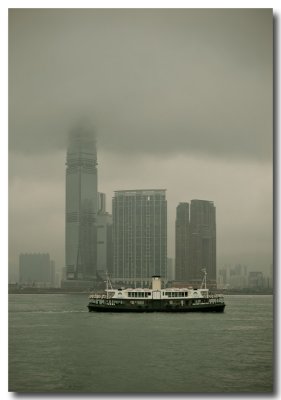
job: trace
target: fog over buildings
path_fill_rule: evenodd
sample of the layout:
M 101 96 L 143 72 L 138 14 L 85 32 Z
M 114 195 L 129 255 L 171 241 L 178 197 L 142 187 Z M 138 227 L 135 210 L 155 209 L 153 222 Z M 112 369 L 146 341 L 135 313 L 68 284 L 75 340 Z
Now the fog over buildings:
M 272 110 L 272 10 L 268 9 L 74 9 L 10 9 L 9 14 L 9 259 L 11 265 L 17 265 L 19 253 L 49 253 L 58 266 L 64 267 L 65 225 L 65 162 L 68 133 L 82 116 L 87 116 L 95 126 L 97 141 L 99 191 L 107 195 L 107 209 L 111 213 L 111 200 L 115 191 L 151 188 L 165 188 L 168 210 L 168 257 L 174 258 L 176 208 L 179 203 L 197 199 L 213 201 L 216 207 L 217 251 L 217 268 L 230 263 L 246 264 L 250 270 L 267 270 L 272 263 L 272 185 Z

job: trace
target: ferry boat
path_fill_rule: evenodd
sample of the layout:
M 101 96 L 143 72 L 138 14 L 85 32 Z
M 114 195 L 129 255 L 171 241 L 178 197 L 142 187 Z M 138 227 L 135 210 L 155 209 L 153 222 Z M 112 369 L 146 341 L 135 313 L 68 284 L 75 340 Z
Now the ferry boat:
M 106 290 L 102 293 L 94 293 L 89 296 L 88 310 L 98 312 L 223 312 L 225 307 L 223 296 L 209 293 L 209 289 L 206 288 L 206 271 L 204 275 L 200 289 L 194 289 L 190 287 L 186 288 L 161 288 L 161 277 L 157 275 L 152 277 L 152 285 L 151 289 L 145 288 L 127 288 L 113 289 L 110 283 L 111 288 L 107 287 L 110 282 L 108 279 Z

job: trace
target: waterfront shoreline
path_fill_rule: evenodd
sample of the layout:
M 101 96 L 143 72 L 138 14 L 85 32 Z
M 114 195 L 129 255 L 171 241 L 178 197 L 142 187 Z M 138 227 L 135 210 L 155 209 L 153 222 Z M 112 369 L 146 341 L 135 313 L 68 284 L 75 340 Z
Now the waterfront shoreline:
M 85 294 L 89 294 L 92 290 L 73 290 L 57 288 L 24 288 L 20 289 L 14 288 L 8 288 L 8 294 Z M 269 289 L 270 290 L 262 290 L 258 291 L 254 290 L 238 290 L 232 289 L 234 290 L 215 290 L 214 292 L 218 294 L 227 295 L 273 295 L 273 290 Z

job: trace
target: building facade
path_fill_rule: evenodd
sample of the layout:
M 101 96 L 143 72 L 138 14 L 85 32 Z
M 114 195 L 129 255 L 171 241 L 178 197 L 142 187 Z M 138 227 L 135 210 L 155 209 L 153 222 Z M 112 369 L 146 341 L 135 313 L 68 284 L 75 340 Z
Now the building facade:
M 190 275 L 190 264 L 189 260 L 190 256 L 190 235 L 189 212 L 189 203 L 181 203 L 177 206 L 176 213 L 175 238 L 175 277 L 176 281 L 187 281 Z
M 112 275 L 113 269 L 113 250 L 112 227 L 112 215 L 106 212 L 106 197 L 104 193 L 98 193 L 99 201 L 99 208 L 97 216 L 97 273 L 100 278 L 105 279 L 107 274 Z
M 65 224 L 65 256 L 66 274 L 65 278 L 68 280 L 87 280 L 92 279 L 96 276 L 97 262 L 97 230 L 96 226 L 97 220 L 98 199 L 97 188 L 97 157 L 95 137 L 91 126 L 81 124 L 71 131 L 69 137 L 69 143 L 67 151 L 66 170 L 66 201 Z
M 175 280 L 175 260 L 172 258 L 167 257 L 167 281 L 171 282 Z
M 113 281 L 145 286 L 150 284 L 152 275 L 159 275 L 165 280 L 167 276 L 167 211 L 166 190 L 124 190 L 115 192 L 112 203 L 113 229 Z
M 207 272 L 207 278 L 210 284 L 216 284 L 216 210 L 213 202 L 205 200 L 191 200 L 190 211 L 190 254 L 189 279 L 194 283 L 199 282 L 202 278 L 202 269 L 205 268 Z

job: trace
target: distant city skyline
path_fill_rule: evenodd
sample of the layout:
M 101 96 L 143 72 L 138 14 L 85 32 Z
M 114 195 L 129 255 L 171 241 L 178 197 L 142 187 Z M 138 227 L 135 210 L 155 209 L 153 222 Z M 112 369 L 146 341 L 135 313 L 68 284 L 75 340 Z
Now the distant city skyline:
M 11 9 L 9 13 L 9 72 L 10 76 L 9 171 L 9 265 L 18 265 L 19 254 L 23 252 L 49 252 L 59 268 L 64 266 L 65 158 L 68 131 L 82 115 L 90 116 L 97 133 L 99 167 L 99 190 L 107 195 L 109 213 L 114 190 L 165 187 L 168 207 L 168 257 L 175 258 L 175 233 L 176 205 L 189 199 L 207 199 L 215 203 L 217 210 L 217 267 L 222 268 L 224 264 L 246 264 L 249 270 L 268 270 L 273 264 L 272 213 L 273 186 L 272 171 L 273 106 L 272 73 L 273 69 L 272 10 L 268 9 L 107 9 Z

